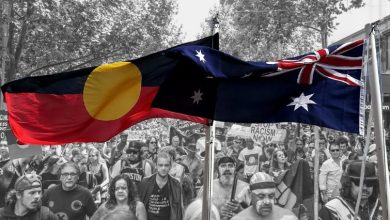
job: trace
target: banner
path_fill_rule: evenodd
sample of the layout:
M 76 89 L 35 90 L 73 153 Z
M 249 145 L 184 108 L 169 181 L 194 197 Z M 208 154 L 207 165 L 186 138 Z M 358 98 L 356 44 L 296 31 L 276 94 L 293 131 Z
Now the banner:
M 255 143 L 266 143 L 266 144 L 270 143 L 281 142 L 285 139 L 286 135 L 286 130 L 284 129 L 279 129 L 275 124 L 265 123 L 263 124 L 252 124 L 250 128 L 250 133 L 251 137 Z
M 9 150 L 9 155 L 11 160 L 13 159 L 24 158 L 36 155 L 42 155 L 42 150 L 41 146 L 35 145 L 23 145 L 13 144 L 8 146 Z

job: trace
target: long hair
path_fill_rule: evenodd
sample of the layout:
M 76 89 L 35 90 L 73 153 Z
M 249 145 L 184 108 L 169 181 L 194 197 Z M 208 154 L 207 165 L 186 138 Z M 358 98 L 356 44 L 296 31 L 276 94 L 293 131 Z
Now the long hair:
M 354 200 L 351 195 L 352 183 L 351 178 L 348 176 L 344 174 L 343 174 L 341 178 L 341 182 L 342 186 L 340 190 L 340 195 L 344 198 L 350 200 Z M 368 199 L 369 203 L 371 204 L 375 203 L 376 199 L 378 198 L 379 190 L 379 183 L 377 182 L 378 183 L 373 186 L 373 190 L 372 194 Z
M 135 187 L 132 181 L 127 174 L 120 174 L 112 179 L 108 190 L 109 198 L 107 202 L 106 203 L 106 208 L 110 210 L 112 210 L 117 206 L 117 202 L 115 196 L 115 186 L 116 182 L 122 179 L 127 183 L 128 195 L 128 205 L 130 209 L 134 214 L 136 210 L 136 204 L 138 200 L 138 195 L 137 195 Z
M 100 152 L 97 148 L 93 147 L 91 147 L 88 153 L 88 164 L 91 164 L 91 162 L 89 158 L 89 154 L 91 154 L 91 153 L 96 155 L 98 159 L 97 159 L 99 164 L 104 163 L 104 159 L 102 157 Z
M 280 170 L 279 164 L 277 158 L 277 154 L 278 152 L 282 152 L 284 155 L 286 159 L 285 166 L 284 168 L 287 169 L 289 168 L 289 164 L 287 160 L 287 154 L 285 150 L 279 150 L 279 149 L 274 151 L 272 157 L 273 157 L 272 166 L 273 170 Z

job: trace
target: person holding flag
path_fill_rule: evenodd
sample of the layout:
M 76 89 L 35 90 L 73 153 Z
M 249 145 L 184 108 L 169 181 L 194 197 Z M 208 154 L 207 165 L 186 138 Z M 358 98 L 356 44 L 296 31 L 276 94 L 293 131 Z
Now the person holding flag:
M 341 181 L 342 187 L 340 191 L 340 195 L 326 203 L 319 213 L 319 217 L 323 220 L 353 219 L 355 215 L 355 207 L 359 192 L 360 173 L 362 168 L 363 162 L 361 161 L 354 161 L 349 164 L 346 172 L 342 175 Z M 358 219 L 365 220 L 370 220 L 383 219 L 381 216 L 381 206 L 378 198 L 379 188 L 379 184 L 375 166 L 373 163 L 365 162 L 365 172 L 362 190 L 361 199 L 358 216 Z

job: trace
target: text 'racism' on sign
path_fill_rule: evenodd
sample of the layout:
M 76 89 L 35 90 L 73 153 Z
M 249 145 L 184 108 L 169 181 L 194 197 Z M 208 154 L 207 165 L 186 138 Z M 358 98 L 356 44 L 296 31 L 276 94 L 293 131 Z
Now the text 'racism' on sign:
M 279 142 L 283 140 L 287 132 L 283 129 L 278 129 L 276 125 L 274 124 L 270 124 L 267 123 L 263 124 L 252 124 L 250 130 L 251 136 L 255 143 L 264 143 Z

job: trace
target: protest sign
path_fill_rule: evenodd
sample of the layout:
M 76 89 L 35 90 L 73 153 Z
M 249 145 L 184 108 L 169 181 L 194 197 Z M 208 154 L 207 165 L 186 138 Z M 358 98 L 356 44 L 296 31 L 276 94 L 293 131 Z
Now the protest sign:
M 3 110 L 0 110 L 0 144 L 5 145 L 15 144 L 16 142 L 16 138 L 12 132 L 8 124 L 8 116 L 7 111 Z
M 42 150 L 41 146 L 35 145 L 24 145 L 12 144 L 8 146 L 9 150 L 9 155 L 10 159 L 13 159 L 24 158 L 36 155 L 42 155 Z
M 251 137 L 255 143 L 267 143 L 265 144 L 271 143 L 282 142 L 284 139 L 286 135 L 286 130 L 284 129 L 280 129 L 274 124 L 265 123 L 263 124 L 252 124 L 250 128 L 250 133 Z

